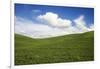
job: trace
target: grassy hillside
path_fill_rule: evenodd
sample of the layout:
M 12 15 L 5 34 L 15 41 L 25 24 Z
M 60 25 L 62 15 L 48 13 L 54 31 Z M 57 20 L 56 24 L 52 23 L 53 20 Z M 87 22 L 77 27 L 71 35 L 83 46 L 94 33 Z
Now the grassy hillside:
M 50 38 L 42 39 L 34 39 L 24 36 L 16 34 L 15 35 L 15 65 L 19 65 L 34 64 L 49 63 L 67 62 L 83 61 L 90 61 L 94 60 L 94 32 L 92 31 L 93 32 L 89 32 L 81 34 L 75 34 L 63 36 Z

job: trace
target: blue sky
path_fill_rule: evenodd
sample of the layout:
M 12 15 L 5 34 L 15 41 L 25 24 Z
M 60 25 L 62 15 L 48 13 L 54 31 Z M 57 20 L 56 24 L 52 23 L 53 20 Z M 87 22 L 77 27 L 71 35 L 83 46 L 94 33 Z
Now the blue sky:
M 76 18 L 81 15 L 84 15 L 85 16 L 85 20 L 87 24 L 95 23 L 94 22 L 94 9 L 93 8 L 89 8 L 75 7 L 71 7 L 59 6 L 55 6 L 41 5 L 27 4 L 15 4 L 15 15 L 18 16 L 32 20 L 33 20 L 33 18 L 41 14 L 45 14 L 47 12 L 53 12 L 59 14 L 59 15 L 61 18 L 65 18 L 66 20 L 66 18 L 72 20 Z M 33 12 L 33 10 L 39 10 L 39 12 Z
M 82 31 L 86 30 L 84 31 L 89 30 L 92 28 L 93 28 L 94 24 L 94 9 L 92 8 L 75 7 L 59 6 L 42 5 L 28 4 L 15 4 L 15 9 L 16 23 L 19 23 L 19 25 L 17 24 L 18 25 L 17 30 L 17 34 L 19 31 L 22 35 L 22 32 L 19 30 L 18 32 L 18 28 L 20 27 L 20 23 L 24 24 L 23 26 L 25 27 L 23 27 L 21 28 L 24 32 L 24 33 L 27 33 L 28 32 L 28 34 L 30 33 L 28 31 L 26 32 L 25 31 L 26 31 L 25 28 L 26 28 L 28 27 L 24 25 L 26 24 L 23 23 L 30 24 L 31 22 L 33 26 L 32 28 L 33 30 L 30 32 L 33 32 L 33 33 L 30 34 L 33 34 L 34 32 L 34 29 L 33 27 L 41 27 L 36 25 L 37 24 L 39 25 L 43 25 L 47 24 L 48 27 L 53 29 L 52 31 L 48 30 L 46 30 L 45 34 L 47 31 L 51 32 L 55 29 L 53 28 L 52 27 L 52 26 L 60 30 L 56 30 L 61 32 L 61 30 L 64 31 L 65 29 L 65 33 L 67 30 L 68 34 L 71 30 L 72 31 L 71 34 L 76 31 L 79 32 L 84 32 Z M 42 28 L 44 27 L 42 26 L 41 26 Z M 63 29 L 61 27 L 62 25 Z M 45 27 L 47 28 L 46 25 Z M 40 29 L 39 31 L 41 32 Z M 43 23 L 44 21 L 45 23 Z M 35 25 L 33 25 L 34 23 Z M 59 25 L 59 29 L 58 27 Z M 22 28 L 23 28 L 24 28 L 23 30 Z M 44 32 L 43 30 L 42 32 Z

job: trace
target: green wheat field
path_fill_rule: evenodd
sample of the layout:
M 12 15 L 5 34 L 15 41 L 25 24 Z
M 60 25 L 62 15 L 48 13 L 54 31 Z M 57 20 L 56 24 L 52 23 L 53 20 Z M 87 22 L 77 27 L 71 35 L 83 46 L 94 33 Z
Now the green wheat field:
M 54 63 L 70 62 L 85 61 L 93 61 L 94 59 L 94 31 L 90 31 L 92 32 L 88 32 L 80 34 L 74 34 L 62 36 L 49 38 L 41 39 L 35 39 L 28 37 L 17 34 L 15 34 L 15 58 L 14 62 L 15 60 L 15 65 L 23 65 L 38 64 Z

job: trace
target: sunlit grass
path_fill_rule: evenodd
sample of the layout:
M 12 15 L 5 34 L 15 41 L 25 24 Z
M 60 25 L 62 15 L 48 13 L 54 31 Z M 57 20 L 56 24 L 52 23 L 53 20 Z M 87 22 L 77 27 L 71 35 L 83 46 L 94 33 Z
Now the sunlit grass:
M 43 39 L 34 39 L 24 36 L 16 34 L 15 35 L 15 65 L 21 65 L 36 64 L 51 63 L 67 62 L 85 61 L 90 61 L 94 60 L 94 32 L 92 31 L 93 32 L 89 32 L 81 34 L 75 34 L 63 36 L 51 38 Z

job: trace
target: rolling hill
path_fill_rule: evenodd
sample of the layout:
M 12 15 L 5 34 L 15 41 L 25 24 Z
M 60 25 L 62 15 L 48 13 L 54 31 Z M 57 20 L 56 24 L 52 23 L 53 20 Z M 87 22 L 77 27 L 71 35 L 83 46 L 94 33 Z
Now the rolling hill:
M 52 63 L 68 62 L 84 61 L 93 61 L 94 59 L 94 31 L 90 31 L 92 32 L 88 32 L 79 34 L 74 34 L 62 36 L 49 38 L 41 39 L 35 39 L 24 36 L 17 34 L 15 34 L 15 65 L 22 65 L 37 64 Z

